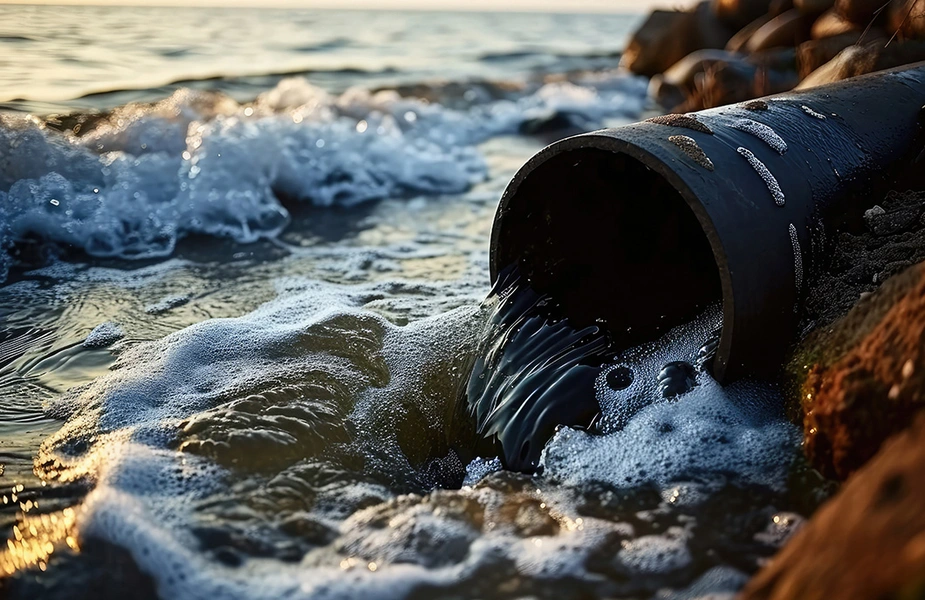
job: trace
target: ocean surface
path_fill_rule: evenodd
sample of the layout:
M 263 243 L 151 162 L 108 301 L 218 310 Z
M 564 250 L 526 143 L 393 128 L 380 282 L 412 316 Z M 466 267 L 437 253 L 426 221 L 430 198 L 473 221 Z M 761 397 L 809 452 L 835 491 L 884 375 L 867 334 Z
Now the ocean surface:
M 716 308 L 662 338 L 609 357 L 582 387 L 569 391 L 597 402 L 601 412 L 596 430 L 559 427 L 530 474 L 505 471 L 494 454 L 462 459 L 457 407 L 492 335 L 499 299 L 489 295 L 488 251 L 492 217 L 509 178 L 541 146 L 566 135 L 635 121 L 650 113 L 644 80 L 617 70 L 619 52 L 640 16 L 382 12 L 237 9 L 0 6 L 0 536 L 0 595 L 15 598 L 232 598 L 505 598 L 543 597 L 730 598 L 812 510 L 809 481 L 797 462 L 798 430 L 784 419 L 774 384 L 747 381 L 722 389 L 698 366 L 681 395 L 665 395 L 661 377 L 669 364 L 694 365 L 718 325 Z

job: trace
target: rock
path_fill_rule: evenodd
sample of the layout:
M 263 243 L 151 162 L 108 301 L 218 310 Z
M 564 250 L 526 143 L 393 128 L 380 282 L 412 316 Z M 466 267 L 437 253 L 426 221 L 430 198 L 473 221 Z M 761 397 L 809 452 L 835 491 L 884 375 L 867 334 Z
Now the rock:
M 644 23 L 633 35 L 620 61 L 620 65 L 637 74 L 651 76 L 664 71 L 695 50 L 707 48 L 724 48 L 732 33 L 715 18 L 708 2 L 702 2 L 689 12 L 681 12 L 654 10 Z
M 889 5 L 888 28 L 890 32 L 898 32 L 902 39 L 925 39 L 925 0 L 892 0 Z
M 664 109 L 670 112 L 685 102 L 688 96 L 687 91 L 682 87 L 666 80 L 663 75 L 657 74 L 650 79 L 648 86 L 648 96 Z
M 846 211 L 844 225 L 829 233 L 824 252 L 826 257 L 825 263 L 807 282 L 807 291 L 799 327 L 801 331 L 815 330 L 800 347 L 789 363 L 788 370 L 792 389 L 799 390 L 811 365 L 820 364 L 825 368 L 840 358 L 851 341 L 846 339 L 850 330 L 844 327 L 832 329 L 832 324 L 849 313 L 860 297 L 868 295 L 892 277 L 925 260 L 925 223 L 920 219 L 906 230 L 878 235 L 866 226 L 864 216 L 857 210 Z M 911 210 L 921 213 L 925 207 L 925 193 L 907 191 L 902 193 L 890 192 L 878 202 L 887 220 Z M 795 421 L 802 422 L 804 414 L 799 406 L 800 393 L 796 390 L 791 396 L 797 401 L 792 412 Z M 913 189 L 925 189 L 925 185 L 919 183 L 909 186 Z M 868 332 L 866 328 L 858 333 L 862 336 Z
M 817 16 L 834 7 L 835 0 L 794 0 L 794 6 L 801 14 L 812 17 Z
M 746 25 L 731 37 L 726 46 L 726 51 L 737 52 L 743 52 L 749 40 L 755 33 L 759 29 L 770 21 L 773 17 L 770 15 L 763 15 Z
M 810 34 L 812 39 L 822 39 L 836 36 L 852 32 L 856 32 L 860 35 L 864 28 L 846 19 L 835 10 L 831 9 L 820 15 L 813 23 Z
M 900 206 L 888 210 L 878 204 L 864 212 L 863 219 L 869 230 L 877 237 L 888 236 L 907 231 L 917 226 L 922 212 L 922 206 Z M 892 194 L 886 198 L 885 205 L 899 195 Z
M 798 46 L 796 56 L 798 71 L 801 78 L 805 78 L 818 68 L 835 58 L 844 49 L 857 43 L 862 32 L 849 32 L 835 36 L 822 39 L 814 39 L 804 42 Z M 866 36 L 869 42 L 879 37 L 879 31 Z
M 791 9 L 774 18 L 756 30 L 747 42 L 745 47 L 748 52 L 755 52 L 772 48 L 783 47 L 793 47 L 808 39 L 812 22 L 810 18 L 802 14 L 796 9 Z
M 800 82 L 796 89 L 804 89 L 906 64 L 925 60 L 925 42 L 911 41 L 903 43 L 895 43 L 884 47 L 883 41 L 876 41 L 860 45 L 853 45 L 844 49 L 830 61 L 818 68 Z
M 774 62 L 769 55 L 758 53 L 745 60 L 740 60 L 718 63 L 707 69 L 697 81 L 696 88 L 686 102 L 674 110 L 679 111 L 692 111 L 740 102 L 792 89 L 799 80 L 795 71 L 780 71 L 759 63 L 763 60 Z
M 925 407 L 925 263 L 920 263 L 887 281 L 876 293 L 860 301 L 842 320 L 807 342 L 815 348 L 818 358 L 809 369 L 801 391 L 803 411 L 804 450 L 812 465 L 825 475 L 845 479 L 875 454 L 885 440 L 908 425 L 916 413 Z
M 770 0 L 711 0 L 710 5 L 713 13 L 719 21 L 732 30 L 737 30 L 768 12 L 771 4 Z
M 550 110 L 538 115 L 526 117 L 518 126 L 518 133 L 524 135 L 535 136 L 546 140 L 550 143 L 567 136 L 592 130 L 596 128 L 594 122 L 585 114 L 580 112 L 561 109 L 559 110 Z
M 887 3 L 882 0 L 836 0 L 835 5 L 835 10 L 846 19 L 863 27 L 871 23 L 876 15 Z
M 925 495 L 925 414 L 921 414 L 908 430 L 889 440 L 880 453 L 850 479 L 840 493 L 827 503 L 747 585 L 740 596 L 740 600 L 818 600 L 850 597 L 855 600 L 878 600 L 884 598 L 925 598 L 925 513 L 922 509 L 922 499 Z
M 733 60 L 741 60 L 741 55 L 717 49 L 706 49 L 693 52 L 673 65 L 662 74 L 653 76 L 649 84 L 649 96 L 662 106 L 670 110 L 683 103 L 696 87 L 698 78 L 707 70 L 720 63 L 724 63 Z

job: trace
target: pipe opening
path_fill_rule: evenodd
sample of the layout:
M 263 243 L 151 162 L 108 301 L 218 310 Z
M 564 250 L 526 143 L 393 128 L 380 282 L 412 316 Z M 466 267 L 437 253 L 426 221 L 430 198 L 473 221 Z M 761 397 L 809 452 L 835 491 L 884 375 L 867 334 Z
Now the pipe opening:
M 626 346 L 655 338 L 669 329 L 693 318 L 710 304 L 722 301 L 720 276 L 709 241 L 692 211 L 680 194 L 662 176 L 627 154 L 594 148 L 579 148 L 550 157 L 526 176 L 508 200 L 498 227 L 494 272 L 517 261 L 521 272 L 536 290 L 556 298 L 563 315 L 576 326 L 584 326 L 603 318 L 617 343 Z

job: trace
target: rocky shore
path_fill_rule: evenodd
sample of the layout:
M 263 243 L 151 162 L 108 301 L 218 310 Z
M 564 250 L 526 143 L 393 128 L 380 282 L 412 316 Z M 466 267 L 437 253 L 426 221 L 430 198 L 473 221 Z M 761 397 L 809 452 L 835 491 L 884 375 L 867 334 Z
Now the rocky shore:
M 803 426 L 803 449 L 810 467 L 840 488 L 776 556 L 769 560 L 738 596 L 743 600 L 925 598 L 925 335 L 925 193 L 896 190 L 853 220 L 853 225 L 831 233 L 826 243 L 824 267 L 812 276 L 801 318 L 802 341 L 793 349 L 786 371 L 792 419 Z M 631 71 L 650 77 L 649 95 L 668 112 L 687 112 L 823 84 L 925 59 L 925 2 L 914 0 L 710 0 L 683 11 L 654 11 L 632 37 L 620 64 Z
M 925 264 L 925 200 L 921 192 L 892 193 L 864 214 L 861 230 L 836 232 L 826 266 L 813 278 L 804 310 L 803 327 L 809 333 L 794 350 L 786 369 L 792 418 L 803 426 L 803 449 L 810 466 L 831 481 L 842 482 L 840 490 L 779 553 L 752 580 L 740 597 L 744 599 L 887 598 L 925 599 L 925 511 L 923 505 L 925 474 Z
M 671 112 L 684 112 L 739 102 L 771 94 L 815 86 L 871 72 L 925 60 L 925 4 L 919 0 L 706 0 L 685 11 L 654 10 L 632 37 L 621 60 L 621 65 L 635 73 L 651 77 L 650 94 L 662 107 Z

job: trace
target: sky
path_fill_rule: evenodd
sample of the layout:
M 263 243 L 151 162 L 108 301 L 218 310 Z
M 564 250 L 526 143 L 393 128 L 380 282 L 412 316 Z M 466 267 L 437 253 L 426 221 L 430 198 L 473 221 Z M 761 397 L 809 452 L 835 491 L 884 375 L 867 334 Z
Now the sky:
M 34 0 L 30 1 L 16 0 L 0 0 L 0 4 L 105 5 L 126 5 L 149 6 L 161 5 L 202 6 L 268 6 L 316 8 L 363 9 L 453 10 L 495 10 L 518 11 L 585 12 L 643 12 L 655 6 L 670 7 L 680 3 L 669 0 Z

